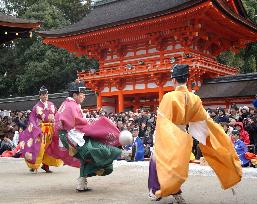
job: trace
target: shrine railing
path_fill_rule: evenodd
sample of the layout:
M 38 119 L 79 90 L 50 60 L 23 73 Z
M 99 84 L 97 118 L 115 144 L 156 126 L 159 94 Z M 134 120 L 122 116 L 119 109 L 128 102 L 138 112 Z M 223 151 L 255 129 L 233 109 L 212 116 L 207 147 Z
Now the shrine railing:
M 201 71 L 208 71 L 216 73 L 220 75 L 226 75 L 235 74 L 239 73 L 239 69 L 234 67 L 232 67 L 219 63 L 216 61 L 209 58 L 198 55 L 193 55 L 193 60 L 192 60 L 194 68 L 195 67 L 197 67 L 201 69 Z
M 92 71 L 78 72 L 78 78 L 84 80 L 99 79 L 111 77 L 114 78 L 126 77 L 142 75 L 150 75 L 156 73 L 165 73 L 169 72 L 172 65 L 166 58 L 163 63 L 149 64 L 128 64 L 121 66 L 109 65 L 111 66 L 102 68 L 98 71 Z M 207 72 L 214 73 L 219 76 L 220 75 L 228 75 L 235 74 L 240 71 L 236 68 L 221 64 L 214 60 L 197 54 L 193 54 L 186 58 L 181 59 L 177 59 L 173 64 L 179 63 L 185 63 L 189 64 L 192 68 L 197 70 L 197 72 Z
M 95 72 L 96 73 L 86 72 L 82 72 L 78 73 L 79 80 L 80 79 L 94 79 L 98 78 L 115 77 L 123 76 L 136 75 L 149 74 L 156 73 L 158 70 L 158 73 L 170 71 L 171 64 L 169 63 L 162 63 L 164 64 L 159 64 L 151 65 L 153 64 L 140 65 L 124 66 L 120 66 L 109 68 L 105 68 Z

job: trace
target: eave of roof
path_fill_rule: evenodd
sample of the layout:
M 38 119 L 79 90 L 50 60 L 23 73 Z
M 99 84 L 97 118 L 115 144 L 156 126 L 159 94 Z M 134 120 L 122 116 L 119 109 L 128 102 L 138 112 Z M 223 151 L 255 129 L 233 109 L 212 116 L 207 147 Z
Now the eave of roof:
M 247 19 L 248 19 L 247 13 L 243 4 L 241 0 L 235 0 L 234 2 L 240 15 Z
M 25 28 L 29 27 L 34 28 L 38 27 L 43 23 L 37 20 L 26 19 L 20 18 L 15 18 L 17 17 L 7 15 L 0 13 L 0 25 L 14 27 L 27 27 Z
M 200 90 L 195 93 L 199 96 L 199 97 L 207 99 L 214 98 L 223 98 L 238 97 L 242 97 L 255 96 L 256 94 L 256 89 L 253 88 L 257 86 L 257 80 L 249 80 L 247 81 L 235 81 L 223 83 L 207 84 L 203 84 L 200 89 Z
M 111 1 L 106 4 L 101 4 L 94 9 L 85 17 L 80 21 L 70 26 L 65 27 L 60 29 L 47 31 L 39 31 L 38 33 L 43 37 L 48 37 L 55 38 L 76 35 L 116 26 L 124 24 L 131 23 L 141 20 L 148 19 L 158 16 L 165 15 L 168 13 L 174 13 L 191 7 L 199 4 L 203 2 L 207 2 L 209 0 L 182 0 L 178 1 L 156 0 L 151 0 L 151 5 L 145 0 L 120 0 L 118 1 Z M 246 15 L 241 1 L 237 0 L 238 11 L 244 15 L 240 16 L 227 7 L 222 0 L 211 0 L 217 8 L 218 8 L 223 12 L 229 17 L 238 22 L 243 24 L 255 32 L 257 32 L 257 25 L 253 24 L 249 19 L 244 18 Z M 112 16 L 112 11 L 115 14 Z M 102 13 L 104 15 L 98 15 Z M 144 8 L 143 10 L 140 8 Z
M 28 37 L 30 36 L 30 32 L 36 29 L 41 27 L 42 22 L 36 20 L 24 19 L 18 18 L 0 13 L 0 34 L 7 33 L 8 33 L 8 35 L 3 34 L 0 40 L 0 44 L 14 40 L 14 39 Z
M 223 0 L 212 0 L 212 1 L 217 8 L 222 9 L 220 10 L 224 12 L 223 13 L 232 19 L 240 23 L 242 23 L 255 32 L 257 32 L 257 25 L 255 25 L 251 20 L 250 22 L 249 18 L 245 18 L 239 15 L 234 12 L 228 7 L 225 4 Z
M 242 81 L 257 80 L 257 72 L 255 72 L 251 73 L 243 74 L 231 75 L 218 77 L 210 79 L 205 79 L 204 82 L 205 84 L 222 83 L 226 83 L 236 81 Z
M 65 27 L 60 29 L 47 31 L 38 31 L 39 35 L 46 37 L 57 37 L 75 35 L 94 31 L 106 28 L 134 22 L 147 19 L 153 18 L 159 16 L 165 15 L 168 13 L 174 13 L 193 6 L 206 1 L 207 0 L 183 0 L 177 1 L 157 0 L 151 0 L 152 4 L 153 5 L 149 5 L 149 1 L 135 0 L 122 0 L 118 1 L 113 1 L 113 2 L 95 7 L 89 14 L 80 21 L 70 26 Z M 113 16 L 109 13 L 113 10 L 117 12 Z M 96 14 L 103 13 L 107 16 L 100 16 Z M 116 4 L 118 8 L 114 9 Z M 104 23 L 98 23 L 105 21 Z
M 200 89 L 200 90 L 195 93 L 202 98 L 208 99 L 212 98 L 237 97 L 242 97 L 255 96 L 256 92 L 255 86 L 256 88 L 257 86 L 257 72 L 253 73 L 245 74 L 241 74 L 230 76 L 226 76 L 218 77 L 213 79 L 209 79 L 205 80 Z

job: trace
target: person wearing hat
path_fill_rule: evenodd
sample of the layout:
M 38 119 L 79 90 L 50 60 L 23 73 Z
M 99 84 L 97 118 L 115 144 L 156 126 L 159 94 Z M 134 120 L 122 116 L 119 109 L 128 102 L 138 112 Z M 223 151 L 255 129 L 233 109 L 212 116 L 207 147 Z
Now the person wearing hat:
M 228 189 L 241 181 L 242 172 L 241 163 L 229 138 L 224 131 L 222 127 L 212 120 L 202 105 L 201 99 L 196 95 L 188 91 L 186 86 L 189 76 L 189 66 L 185 64 L 178 64 L 173 66 L 172 81 L 176 90 L 165 94 L 159 106 L 157 113 L 156 131 L 154 149 L 150 162 L 148 185 L 150 198 L 156 200 L 173 194 L 176 203 L 187 203 L 182 196 L 180 188 L 187 178 L 192 146 L 192 136 L 199 141 L 199 146 L 203 155 L 208 163 L 212 167 L 219 179 L 223 189 Z M 188 133 L 185 129 L 188 124 Z
M 49 170 L 49 166 L 62 166 L 62 161 L 49 156 L 45 151 L 51 142 L 53 132 L 54 116 L 56 112 L 56 108 L 54 104 L 48 100 L 48 91 L 46 87 L 42 86 L 39 91 L 39 102 L 33 107 L 29 117 L 28 127 L 21 133 L 19 137 L 20 141 L 21 152 L 24 157 L 25 161 L 31 172 L 37 171 L 42 162 L 42 168 L 47 174 L 53 172 Z
M 80 168 L 80 176 L 78 180 L 78 184 L 76 188 L 77 192 L 84 192 L 89 190 L 87 183 L 87 178 L 93 176 L 102 176 L 109 175 L 113 170 L 113 160 L 117 158 L 121 155 L 121 150 L 117 146 L 128 144 L 132 142 L 132 135 L 121 134 L 115 124 L 105 117 L 102 117 L 94 121 L 83 117 L 83 113 L 80 105 L 85 99 L 85 93 L 86 89 L 83 83 L 77 80 L 74 82 L 70 83 L 68 88 L 69 96 L 62 104 L 55 116 L 55 132 L 53 142 L 47 150 L 47 152 L 57 158 L 63 159 L 64 163 L 71 166 Z
M 239 119 L 239 120 L 237 121 L 242 122 L 247 118 L 249 117 L 249 107 L 247 106 L 242 106 L 244 107 L 240 107 L 239 110 L 240 113 L 238 114 L 240 114 Z
M 235 129 L 231 132 L 231 136 L 234 146 L 234 147 L 238 155 L 241 162 L 241 165 L 244 167 L 249 166 L 249 162 L 250 162 L 245 156 L 245 154 L 248 150 L 246 146 L 242 140 L 240 138 L 240 132 L 236 129 Z

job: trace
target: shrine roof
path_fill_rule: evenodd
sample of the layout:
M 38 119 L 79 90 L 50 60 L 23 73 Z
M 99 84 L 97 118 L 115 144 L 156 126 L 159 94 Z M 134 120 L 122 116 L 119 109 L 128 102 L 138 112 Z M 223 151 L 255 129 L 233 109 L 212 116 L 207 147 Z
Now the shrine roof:
M 22 27 L 22 24 L 31 24 L 31 28 L 37 27 L 38 24 L 41 23 L 40 21 L 28 19 L 18 18 L 13 16 L 2 14 L 4 13 L 0 13 L 0 26 L 3 23 L 7 23 L 20 24 L 16 26 L 18 27 Z
M 142 0 L 107 0 L 97 3 L 93 8 L 89 14 L 80 21 L 72 25 L 59 29 L 47 31 L 43 31 L 37 32 L 44 37 L 59 37 L 64 36 L 75 35 L 90 32 L 97 30 L 115 26 L 123 24 L 135 22 L 141 20 L 149 19 L 170 13 L 175 13 L 182 10 L 195 6 L 203 2 L 207 2 L 209 0 Z M 246 18 L 246 14 L 242 4 L 241 0 L 237 0 L 235 1 L 238 8 L 239 15 L 234 12 L 221 0 L 212 0 L 212 2 L 224 12 L 228 16 L 232 18 L 237 21 L 239 21 L 257 32 L 257 27 L 250 20 Z
M 244 17 L 244 18 L 248 18 L 247 13 L 245 9 L 241 0 L 234 0 L 234 2 L 240 15 Z
M 195 93 L 202 98 L 213 98 L 234 97 L 255 96 L 257 92 L 256 91 L 255 87 L 257 87 L 257 72 L 254 73 L 234 75 L 219 77 L 212 79 L 206 79 L 202 85 L 199 91 Z
M 27 19 L 17 18 L 13 16 L 2 14 L 4 13 L 0 13 L 0 44 L 19 38 L 23 38 L 28 37 L 30 36 L 30 32 L 35 29 L 40 27 L 41 23 L 40 21 Z

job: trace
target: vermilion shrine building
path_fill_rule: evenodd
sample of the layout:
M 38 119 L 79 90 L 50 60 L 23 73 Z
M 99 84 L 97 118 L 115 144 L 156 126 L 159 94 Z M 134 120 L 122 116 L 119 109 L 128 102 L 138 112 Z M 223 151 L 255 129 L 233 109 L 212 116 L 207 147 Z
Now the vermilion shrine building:
M 226 75 L 234 75 L 238 73 L 238 69 L 218 63 L 214 58 L 222 52 L 228 50 L 237 51 L 248 43 L 257 41 L 257 27 L 248 19 L 244 8 L 240 0 L 145 0 L 105 0 L 97 3 L 86 17 L 74 25 L 57 30 L 40 32 L 45 44 L 50 44 L 67 50 L 78 55 L 87 55 L 98 60 L 100 65 L 99 70 L 79 72 L 78 78 L 85 81 L 87 87 L 97 92 L 97 108 L 103 108 L 107 110 L 120 112 L 126 109 L 136 109 L 140 107 L 146 107 L 153 109 L 157 107 L 164 93 L 174 89 L 170 76 L 170 69 L 174 64 L 185 63 L 190 64 L 190 78 L 188 83 L 189 89 L 198 90 L 205 78 L 213 78 Z

